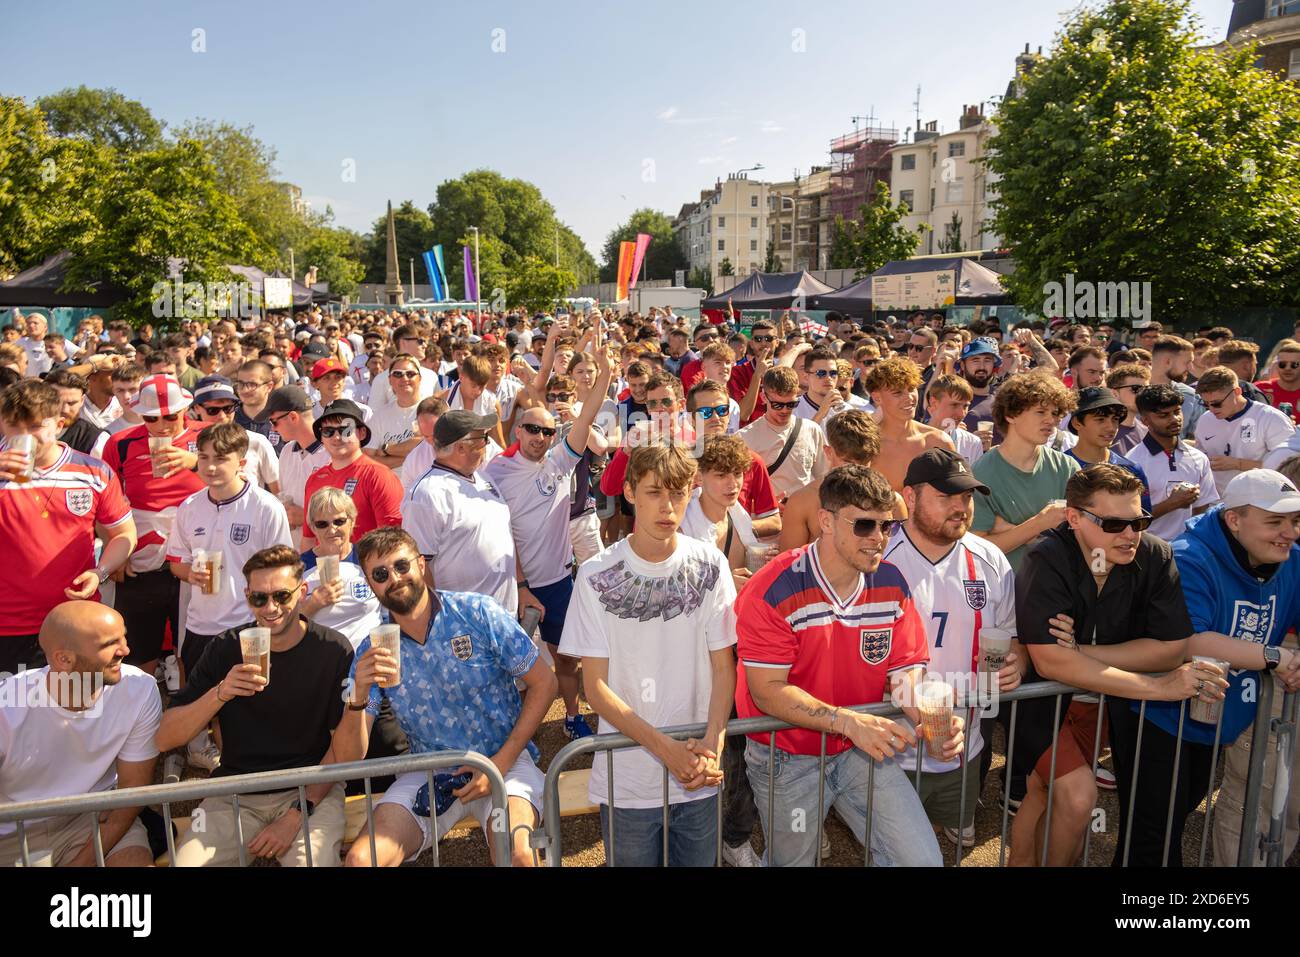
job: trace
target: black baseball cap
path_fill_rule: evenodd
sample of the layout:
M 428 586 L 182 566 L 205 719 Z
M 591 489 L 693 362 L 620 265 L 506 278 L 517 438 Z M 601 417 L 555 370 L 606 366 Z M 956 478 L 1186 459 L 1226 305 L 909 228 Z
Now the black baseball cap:
M 974 477 L 968 464 L 962 456 L 951 450 L 939 448 L 928 450 L 912 460 L 908 467 L 904 482 L 905 486 L 928 484 L 945 494 L 956 494 L 973 489 L 989 495 L 989 488 Z
M 365 446 L 370 440 L 370 430 L 365 422 L 364 414 L 356 403 L 346 399 L 338 399 L 323 409 L 321 415 L 313 422 L 313 430 L 316 438 L 320 441 L 322 423 L 324 419 L 332 416 L 337 417 L 345 417 L 353 419 L 356 424 L 361 435 L 361 445 Z
M 434 427 L 434 441 L 439 446 L 448 446 L 464 438 L 470 433 L 477 430 L 490 430 L 496 427 L 499 418 L 495 414 L 478 415 L 466 410 L 453 410 L 440 415 Z
M 322 343 L 309 342 L 302 350 L 301 354 L 301 358 L 306 359 L 329 358 L 330 354 L 327 346 Z
M 1127 408 L 1119 397 L 1112 390 L 1101 387 L 1089 387 L 1080 391 L 1078 395 L 1078 403 L 1067 426 L 1071 432 L 1076 432 L 1075 425 L 1075 419 L 1081 414 L 1106 408 L 1115 407 L 1127 413 Z
M 267 421 L 274 415 L 290 411 L 303 412 L 310 411 L 313 407 L 313 403 L 302 388 L 295 386 L 283 386 L 272 391 L 262 411 L 253 418 L 254 422 L 262 422 Z

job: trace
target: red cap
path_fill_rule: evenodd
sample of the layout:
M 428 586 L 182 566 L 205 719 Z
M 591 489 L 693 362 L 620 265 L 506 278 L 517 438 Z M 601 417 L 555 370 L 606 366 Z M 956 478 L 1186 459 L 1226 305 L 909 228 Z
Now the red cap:
M 311 377 L 313 381 L 333 372 L 340 372 L 346 374 L 347 371 L 341 361 L 334 357 L 329 357 L 317 361 L 313 366 L 311 372 Z

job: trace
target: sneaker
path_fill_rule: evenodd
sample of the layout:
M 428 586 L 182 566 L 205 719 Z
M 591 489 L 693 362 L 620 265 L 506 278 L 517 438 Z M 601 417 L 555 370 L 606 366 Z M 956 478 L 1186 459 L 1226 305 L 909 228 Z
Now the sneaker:
M 174 783 L 180 781 L 184 772 L 185 760 L 180 754 L 172 753 L 165 758 L 164 765 L 163 783 Z
M 823 827 L 820 849 L 820 856 L 822 860 L 826 860 L 830 858 L 831 854 L 831 847 L 828 834 Z
M 1115 791 L 1117 786 L 1115 775 L 1104 767 L 1098 766 L 1096 770 L 1096 786 L 1101 789 Z
M 175 693 L 180 690 L 180 684 L 179 665 L 175 655 L 169 655 L 162 663 L 161 667 L 163 672 L 164 683 L 168 692 Z
M 1009 817 L 1014 817 L 1021 806 L 1021 800 L 1013 798 L 1007 798 L 1005 802 L 1007 812 Z
M 746 842 L 736 847 L 732 847 L 723 843 L 722 860 L 727 864 L 733 867 L 762 867 L 762 862 L 753 849 L 750 843 Z
M 578 715 L 573 717 L 566 717 L 564 724 L 564 730 L 571 741 L 580 739 L 594 734 L 595 733 L 582 715 Z
M 221 755 L 219 750 L 206 731 L 204 731 L 191 740 L 187 746 L 187 760 L 190 767 L 213 772 L 220 767 Z
M 964 848 L 972 848 L 975 844 L 975 828 L 973 824 L 961 830 L 961 846 Z M 956 844 L 958 840 L 957 830 L 950 827 L 943 827 L 943 833 L 952 843 Z

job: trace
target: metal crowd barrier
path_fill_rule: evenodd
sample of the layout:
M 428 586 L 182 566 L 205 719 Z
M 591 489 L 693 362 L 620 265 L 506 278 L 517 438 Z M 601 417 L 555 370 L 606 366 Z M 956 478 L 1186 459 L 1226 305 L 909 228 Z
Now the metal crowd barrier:
M 306 805 L 306 787 L 317 784 L 364 779 L 367 825 L 372 865 L 376 858 L 372 779 L 414 772 L 427 772 L 432 805 L 435 771 L 465 765 L 485 773 L 489 781 L 492 809 L 490 820 L 501 820 L 503 827 L 490 827 L 496 867 L 509 867 L 511 863 L 509 812 L 503 776 L 490 759 L 476 752 L 442 751 L 329 765 L 195 780 L 13 804 L 0 804 L 0 824 L 17 822 L 24 866 L 31 866 L 24 821 L 67 815 L 93 814 L 96 866 L 105 867 L 99 812 L 126 807 L 144 807 L 161 804 L 170 864 L 175 867 L 176 853 L 171 810 L 172 803 L 232 795 L 240 866 L 247 866 L 247 854 L 240 816 L 239 795 L 297 789 L 299 800 Z M 312 853 L 307 816 L 301 816 L 307 866 L 312 867 Z M 433 842 L 433 866 L 439 866 L 438 841 Z
M 1281 719 L 1271 716 L 1275 682 L 1262 679 L 1253 732 L 1253 746 L 1246 786 L 1237 865 L 1247 867 L 1257 848 L 1265 854 L 1268 866 L 1281 866 L 1285 840 L 1285 818 L 1296 739 L 1297 694 L 1285 694 Z M 997 695 L 959 697 L 955 708 L 966 711 L 966 751 L 960 757 L 962 789 L 957 823 L 965 821 L 966 800 L 965 772 L 970 750 L 970 728 L 984 707 L 993 701 L 1011 704 L 1007 734 L 999 866 L 1005 866 L 1012 781 L 1019 701 L 1054 696 L 1056 704 L 1044 822 L 1044 844 L 1040 865 L 1046 865 L 1050 843 L 1057 751 L 1061 727 L 1063 695 L 1088 692 L 1057 682 L 1037 682 Z M 580 755 L 604 753 L 607 764 L 607 804 L 614 808 L 614 751 L 641 746 L 625 734 L 593 735 L 567 744 L 551 761 L 545 777 L 543 835 L 534 835 L 533 848 L 546 850 L 548 866 L 561 866 L 563 857 L 559 787 L 560 775 Z M 777 731 L 797 727 L 773 717 L 732 720 L 727 724 L 727 737 L 768 732 L 768 781 L 773 779 Z M 1147 703 L 1141 701 L 1124 833 L 1120 837 L 1123 865 L 1128 867 Z M 1267 835 L 1260 836 L 1258 825 L 1266 745 L 1271 730 L 1277 734 L 1274 750 L 1277 756 Z M 1183 744 L 1182 732 L 1188 703 L 1182 702 L 1165 825 L 1162 865 L 1167 867 Z M 1203 867 L 1211 831 L 1223 709 L 1221 708 L 1205 800 L 1206 807 L 1198 863 Z M 817 846 L 821 845 L 825 817 L 826 733 L 822 731 L 818 770 Z M 871 843 L 875 769 L 879 762 L 872 762 L 868 771 L 866 815 L 863 838 L 864 866 L 871 866 Z M 669 844 L 669 774 L 663 767 L 663 863 L 667 863 Z M 1099 758 L 1106 695 L 1098 695 L 1098 714 L 1091 769 L 1095 781 Z M 845 709 L 885 717 L 899 716 L 902 710 L 887 701 Z M 680 740 L 703 735 L 706 725 L 697 724 L 658 729 L 666 735 Z M 715 866 L 722 866 L 722 788 L 718 788 Z M 920 790 L 924 744 L 917 742 L 915 788 Z M 616 845 L 614 814 L 609 814 L 609 856 L 613 858 Z M 1088 866 L 1092 827 L 1084 831 L 1083 866 Z M 774 796 L 770 789 L 766 796 L 769 823 L 774 820 Z M 959 826 L 955 862 L 960 867 L 964 850 Z M 820 853 L 814 856 L 814 866 L 821 866 Z M 992 749 L 992 740 L 984 740 L 984 747 Z M 765 799 L 755 792 L 755 801 Z

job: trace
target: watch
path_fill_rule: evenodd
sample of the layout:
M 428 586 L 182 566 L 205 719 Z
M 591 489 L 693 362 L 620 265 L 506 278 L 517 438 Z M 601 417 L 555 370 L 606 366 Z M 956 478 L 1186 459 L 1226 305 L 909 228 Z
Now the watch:
M 99 584 L 102 585 L 112 574 L 102 567 L 102 565 L 96 567 L 94 571 L 99 580 Z
M 309 800 L 306 801 L 306 816 L 309 818 L 316 808 L 316 803 Z M 290 807 L 297 810 L 301 813 L 303 813 L 302 800 L 296 797 Z
M 1281 663 L 1281 651 L 1279 647 L 1275 646 L 1270 646 L 1263 649 L 1265 665 L 1265 670 L 1271 672 L 1275 670 Z

